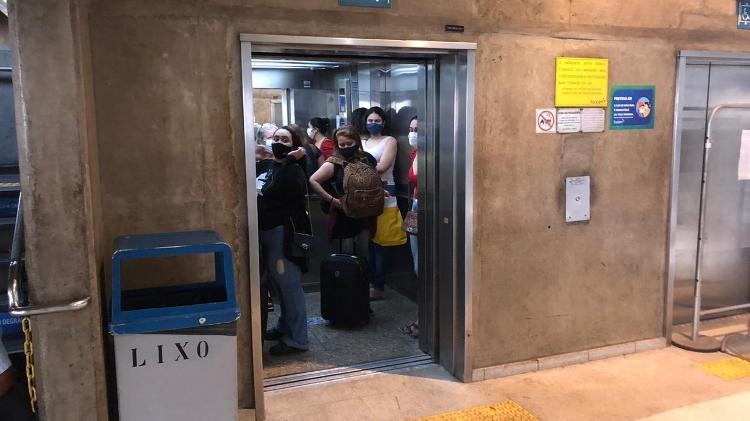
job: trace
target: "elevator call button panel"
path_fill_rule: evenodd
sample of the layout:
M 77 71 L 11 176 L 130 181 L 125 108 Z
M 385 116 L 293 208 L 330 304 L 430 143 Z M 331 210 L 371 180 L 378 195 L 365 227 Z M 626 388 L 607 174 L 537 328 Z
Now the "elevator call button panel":
M 579 177 L 566 177 L 566 187 L 565 191 L 566 197 L 566 223 L 590 221 L 590 176 L 581 176 Z

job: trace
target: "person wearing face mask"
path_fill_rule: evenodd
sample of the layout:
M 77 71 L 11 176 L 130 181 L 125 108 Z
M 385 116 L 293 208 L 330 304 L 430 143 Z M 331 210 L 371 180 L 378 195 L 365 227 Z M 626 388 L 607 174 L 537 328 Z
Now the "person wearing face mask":
M 341 240 L 341 248 L 365 261 L 369 260 L 368 244 L 371 236 L 375 229 L 375 217 L 360 219 L 350 218 L 343 212 L 340 198 L 344 191 L 344 164 L 354 162 L 364 162 L 374 169 L 377 163 L 374 157 L 362 149 L 362 144 L 358 131 L 352 126 L 346 126 L 336 130 L 333 136 L 335 152 L 310 178 L 309 182 L 312 189 L 319 194 L 322 200 L 330 204 L 329 220 L 327 228 L 327 234 L 329 241 Z
M 309 121 L 307 131 L 307 133 L 311 140 L 311 143 L 317 147 L 322 155 L 320 162 L 320 165 L 333 155 L 335 151 L 334 142 L 326 136 L 330 128 L 330 119 L 322 117 L 315 117 Z
M 412 149 L 411 158 L 412 163 L 409 170 L 408 176 L 409 184 L 414 186 L 411 210 L 417 213 L 418 207 L 418 180 L 417 176 L 418 172 L 418 119 L 416 115 L 410 121 L 408 137 L 409 144 Z M 410 247 L 412 252 L 414 265 L 414 273 L 418 275 L 418 258 L 417 235 L 409 235 Z
M 263 180 L 259 181 L 257 202 L 259 235 L 264 268 L 281 302 L 281 315 L 276 326 L 272 329 L 265 332 L 264 339 L 279 341 L 269 349 L 272 356 L 281 356 L 306 351 L 308 347 L 307 319 L 304 293 L 302 287 L 302 274 L 307 271 L 307 259 L 291 255 L 294 233 L 311 233 L 310 224 L 305 205 L 307 187 L 305 173 L 298 159 L 305 156 L 300 137 L 291 127 L 285 126 L 274 132 L 271 148 L 274 157 Z
M 278 128 L 273 123 L 264 123 L 257 128 L 256 135 L 256 139 L 257 145 L 255 151 L 257 161 L 274 158 L 271 149 L 271 145 L 273 142 L 272 136 Z
M 374 276 L 373 282 L 370 293 L 371 300 L 378 300 L 383 299 L 389 252 L 389 247 L 402 245 L 406 243 L 406 236 L 402 229 L 403 220 L 397 206 L 394 168 L 397 152 L 397 142 L 395 138 L 384 134 L 386 126 L 386 113 L 381 107 L 372 107 L 367 111 L 366 118 L 367 130 L 369 134 L 363 145 L 364 150 L 372 155 L 377 161 L 376 169 L 380 175 L 386 190 L 390 196 L 385 202 L 384 212 L 378 217 L 376 235 L 370 245 L 370 262 Z
M 410 120 L 408 138 L 409 144 L 412 149 L 411 156 L 412 161 L 408 175 L 409 184 L 414 187 L 412 197 L 412 203 L 411 210 L 416 213 L 418 209 L 418 163 L 418 117 L 415 116 Z M 417 235 L 408 235 L 413 259 L 413 266 L 414 272 L 418 277 L 418 239 Z M 419 325 L 417 320 L 400 328 L 402 334 L 410 336 L 414 338 L 418 338 L 419 332 Z

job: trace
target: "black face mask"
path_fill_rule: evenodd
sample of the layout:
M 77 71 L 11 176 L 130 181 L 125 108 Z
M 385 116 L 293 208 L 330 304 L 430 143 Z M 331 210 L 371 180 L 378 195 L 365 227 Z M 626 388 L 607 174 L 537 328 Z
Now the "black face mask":
M 346 159 L 350 159 L 355 156 L 356 153 L 358 148 L 355 146 L 351 146 L 353 147 L 344 148 L 340 148 L 339 151 L 342 156 Z
M 271 145 L 274 156 L 274 157 L 278 159 L 282 159 L 286 157 L 292 150 L 292 148 L 283 144 L 279 142 L 275 142 Z

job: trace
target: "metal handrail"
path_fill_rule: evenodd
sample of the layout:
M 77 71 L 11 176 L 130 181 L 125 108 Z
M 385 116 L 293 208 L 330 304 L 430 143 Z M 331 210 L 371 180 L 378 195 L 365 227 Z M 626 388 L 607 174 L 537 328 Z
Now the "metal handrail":
M 16 224 L 14 228 L 14 235 L 10 253 L 9 276 L 7 293 L 9 304 L 9 313 L 14 316 L 19 317 L 23 317 L 46 314 L 80 310 L 86 307 L 91 301 L 91 297 L 87 297 L 71 302 L 59 302 L 46 305 L 24 306 L 25 299 L 20 288 L 19 274 L 22 263 L 23 233 L 23 219 L 21 202 L 22 198 L 19 192 L 18 208 L 16 218 Z
M 713 122 L 717 114 L 724 109 L 746 109 L 750 110 L 750 104 L 738 103 L 727 103 L 718 105 L 711 110 L 707 124 L 701 191 L 700 202 L 698 233 L 696 260 L 694 303 L 692 329 L 692 340 L 697 342 L 699 335 L 700 316 L 704 315 L 715 314 L 748 308 L 750 308 L 750 303 L 723 307 L 701 311 L 702 297 L 702 283 L 703 241 L 705 226 L 706 201 L 709 157 L 712 146 L 711 137 Z

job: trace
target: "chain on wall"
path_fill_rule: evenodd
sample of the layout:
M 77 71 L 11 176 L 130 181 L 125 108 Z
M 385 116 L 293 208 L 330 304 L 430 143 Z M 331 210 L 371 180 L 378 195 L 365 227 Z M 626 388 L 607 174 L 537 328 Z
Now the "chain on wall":
M 31 320 L 28 316 L 22 319 L 22 328 L 24 335 L 24 350 L 26 366 L 26 374 L 28 390 L 32 412 L 36 413 L 36 406 L 37 398 L 35 386 L 35 370 L 33 362 L 33 354 L 32 331 Z

